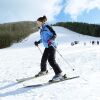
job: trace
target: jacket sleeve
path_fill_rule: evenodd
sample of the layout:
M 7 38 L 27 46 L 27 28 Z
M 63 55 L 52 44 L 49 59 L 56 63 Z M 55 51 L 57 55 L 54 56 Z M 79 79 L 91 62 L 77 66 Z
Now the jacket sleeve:
M 56 33 L 51 26 L 47 25 L 46 26 L 53 35 L 51 38 L 51 39 L 55 39 L 57 37 Z
M 39 44 L 42 43 L 42 39 L 41 38 L 38 42 Z

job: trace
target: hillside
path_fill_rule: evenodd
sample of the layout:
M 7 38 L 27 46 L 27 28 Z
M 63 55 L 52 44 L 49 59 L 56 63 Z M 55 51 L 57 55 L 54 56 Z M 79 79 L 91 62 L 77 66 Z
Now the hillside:
M 48 86 L 29 88 L 24 88 L 24 85 L 33 84 L 37 85 L 35 84 L 46 82 L 53 77 L 54 73 L 50 66 L 48 65 L 49 74 L 46 76 L 18 84 L 17 82 L 16 84 L 16 79 L 22 78 L 25 77 L 32 76 L 39 72 L 40 66 L 41 54 L 37 47 L 34 46 L 34 41 L 39 39 L 39 31 L 33 34 L 32 34 L 19 43 L 15 43 L 10 47 L 5 49 L 1 49 L 0 52 L 0 100 L 51 100 L 99 100 L 100 98 L 99 94 L 100 90 L 100 45 L 95 44 L 93 45 L 89 42 L 92 40 L 96 41 L 100 41 L 100 38 L 97 38 L 79 34 L 64 28 L 55 26 L 56 27 L 53 27 L 57 34 L 58 45 L 57 49 L 70 64 L 70 66 L 64 62 L 60 55 L 57 52 L 56 58 L 63 71 L 63 73 L 66 73 L 68 77 L 74 76 L 76 75 L 80 75 L 80 78 L 72 80 L 66 81 L 60 83 L 54 84 Z M 71 46 L 71 42 L 76 40 L 80 41 L 78 45 Z M 43 53 L 44 48 L 42 44 L 39 46 Z M 71 65 L 75 69 L 76 70 L 72 72 Z M 84 42 L 88 43 L 86 44 L 88 45 L 84 45 Z
M 16 22 L 8 23 L 0 24 L 0 48 L 10 47 L 9 46 L 13 44 L 11 43 L 15 43 L 18 42 L 22 40 L 28 36 L 32 33 L 37 31 L 37 26 L 35 22 L 29 21 L 19 21 L 21 22 Z
M 57 26 L 61 26 L 69 29 L 73 31 L 81 34 L 86 35 L 97 37 L 100 37 L 100 24 L 93 24 L 78 22 L 59 22 L 55 24 Z

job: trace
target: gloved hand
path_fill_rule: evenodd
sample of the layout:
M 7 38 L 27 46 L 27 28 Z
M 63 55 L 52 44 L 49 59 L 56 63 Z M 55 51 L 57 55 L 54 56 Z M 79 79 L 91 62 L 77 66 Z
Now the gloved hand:
M 38 46 L 39 42 L 37 41 L 35 41 L 34 44 L 36 46 Z
M 50 46 L 53 42 L 54 41 L 50 39 L 49 41 L 48 39 L 48 46 Z

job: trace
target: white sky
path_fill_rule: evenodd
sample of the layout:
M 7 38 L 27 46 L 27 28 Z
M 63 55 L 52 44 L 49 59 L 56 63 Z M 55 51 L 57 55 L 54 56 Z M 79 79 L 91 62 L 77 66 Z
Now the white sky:
M 47 16 L 49 21 L 53 21 L 55 16 L 58 14 L 59 14 L 59 13 L 62 8 L 63 7 L 59 4 L 63 1 L 61 0 L 0 0 L 0 19 L 5 20 L 9 19 L 8 20 L 8 21 L 11 20 L 11 21 L 18 20 L 36 20 L 37 18 L 42 16 L 45 15 Z
M 100 0 L 0 0 L 0 23 L 5 22 L 17 21 L 30 20 L 35 21 L 37 18 L 42 16 L 45 15 L 47 16 L 49 22 L 56 22 L 56 21 L 55 17 L 59 15 L 61 12 L 62 10 L 66 15 L 69 14 L 73 21 L 74 20 L 78 20 L 77 17 L 81 15 L 84 11 L 89 12 L 91 10 L 96 8 L 100 10 Z M 100 13 L 99 11 L 98 13 Z

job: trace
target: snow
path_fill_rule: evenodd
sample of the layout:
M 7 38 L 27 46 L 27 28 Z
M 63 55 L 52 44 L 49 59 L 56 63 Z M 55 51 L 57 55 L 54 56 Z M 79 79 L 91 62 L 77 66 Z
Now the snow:
M 84 35 L 81 35 L 64 28 L 55 26 L 56 27 L 53 27 L 57 34 L 58 47 L 58 51 L 70 65 L 70 66 L 64 61 L 58 53 L 57 52 L 56 58 L 63 71 L 63 73 L 66 73 L 68 77 L 74 76 L 76 75 L 80 75 L 80 78 L 75 79 L 66 81 L 59 83 L 41 87 L 26 88 L 22 88 L 24 87 L 23 85 L 35 84 L 42 83 L 46 82 L 53 77 L 54 74 L 52 69 L 51 68 L 49 64 L 48 66 L 49 74 L 46 76 L 31 80 L 21 83 L 16 83 L 16 79 L 19 79 L 25 77 L 32 76 L 39 72 L 40 68 L 41 53 L 40 52 L 37 47 L 34 46 L 34 41 L 39 39 L 39 32 L 34 33 L 32 34 L 21 42 L 13 44 L 11 47 L 5 49 L 1 49 L 0 52 L 0 100 L 100 100 L 100 45 L 94 44 L 93 46 L 90 42 L 90 41 L 95 40 L 95 41 L 99 40 L 100 42 L 100 38 L 97 38 Z M 70 43 L 76 40 L 80 41 L 79 44 L 72 46 L 71 47 Z M 44 47 L 41 43 L 40 48 L 43 52 Z M 72 71 L 72 68 L 76 69 L 74 70 L 76 71 Z M 84 42 L 86 42 L 86 45 L 84 45 Z

